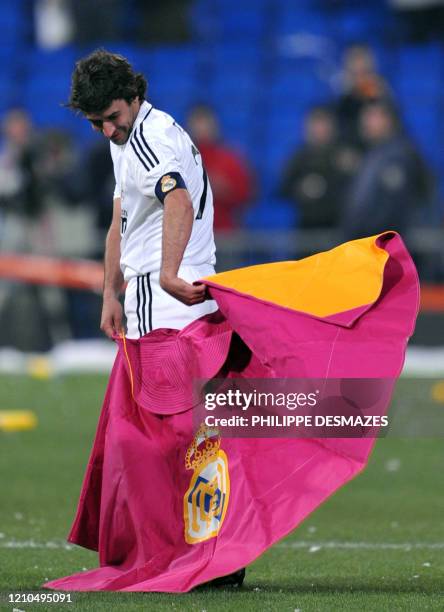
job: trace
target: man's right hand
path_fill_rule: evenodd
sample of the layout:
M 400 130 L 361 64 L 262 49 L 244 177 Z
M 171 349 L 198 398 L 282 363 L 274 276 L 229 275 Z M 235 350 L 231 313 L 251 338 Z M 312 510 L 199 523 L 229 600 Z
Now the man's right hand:
M 122 325 L 123 315 L 123 309 L 121 304 L 117 297 L 113 296 L 104 296 L 103 301 L 102 314 L 100 328 L 111 340 L 116 334 L 118 335 L 122 333 L 123 329 Z

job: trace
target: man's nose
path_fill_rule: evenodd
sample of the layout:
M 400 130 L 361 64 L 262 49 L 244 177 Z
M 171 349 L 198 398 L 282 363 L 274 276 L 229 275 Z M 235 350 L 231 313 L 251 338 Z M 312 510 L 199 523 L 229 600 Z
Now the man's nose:
M 103 122 L 103 126 L 102 130 L 105 137 L 110 138 L 111 138 L 114 133 L 115 129 L 115 127 L 112 122 L 105 122 L 107 121 Z

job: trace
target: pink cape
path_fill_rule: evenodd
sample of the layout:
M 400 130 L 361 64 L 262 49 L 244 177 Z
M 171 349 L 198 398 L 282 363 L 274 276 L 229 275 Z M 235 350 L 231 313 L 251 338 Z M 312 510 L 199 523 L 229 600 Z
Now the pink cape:
M 220 311 L 192 323 L 182 330 L 157 330 L 138 340 L 119 341 L 119 350 L 111 375 L 69 542 L 99 551 L 99 568 L 47 582 L 44 586 L 57 590 L 88 591 L 97 590 L 182 592 L 248 565 L 276 541 L 285 536 L 329 496 L 363 469 L 375 440 L 370 438 L 280 439 L 248 438 L 196 439 L 192 421 L 193 379 L 221 376 L 266 377 L 380 377 L 396 379 L 402 368 L 407 340 L 413 332 L 418 306 L 418 284 L 415 268 L 398 234 L 386 233 L 376 241 L 390 255 L 384 267 L 380 293 L 373 303 L 325 317 L 314 316 L 261 300 L 217 284 L 217 276 L 207 283 Z

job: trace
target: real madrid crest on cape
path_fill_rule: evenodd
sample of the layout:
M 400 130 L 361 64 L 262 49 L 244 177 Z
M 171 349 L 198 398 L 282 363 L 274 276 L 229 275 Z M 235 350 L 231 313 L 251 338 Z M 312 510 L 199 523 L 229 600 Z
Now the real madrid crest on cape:
M 217 430 L 210 430 L 202 424 L 195 436 L 192 444 L 187 451 L 185 461 L 185 467 L 194 471 L 191 480 L 190 485 L 184 497 L 185 538 L 188 543 L 193 544 L 217 536 L 222 526 L 228 506 L 230 493 L 230 485 L 227 456 L 224 451 L 220 449 L 220 439 Z

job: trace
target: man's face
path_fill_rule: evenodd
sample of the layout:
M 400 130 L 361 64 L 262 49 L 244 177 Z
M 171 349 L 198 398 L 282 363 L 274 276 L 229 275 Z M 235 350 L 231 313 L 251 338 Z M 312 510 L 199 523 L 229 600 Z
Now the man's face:
M 335 134 L 335 127 L 333 118 L 326 114 L 316 114 L 318 115 L 313 115 L 307 119 L 305 127 L 306 139 L 308 143 L 319 146 L 328 145 L 334 140 Z
M 389 114 L 382 108 L 375 106 L 363 110 L 360 119 L 360 129 L 365 139 L 371 143 L 377 143 L 386 139 L 391 136 L 394 130 L 393 122 Z
M 208 112 L 204 112 L 196 111 L 190 115 L 188 122 L 188 126 L 193 139 L 198 143 L 203 144 L 210 144 L 216 142 L 219 136 L 219 128 L 217 120 L 215 116 Z
M 105 137 L 117 145 L 122 145 L 127 142 L 140 107 L 140 103 L 139 98 L 135 98 L 131 103 L 127 103 L 126 100 L 120 99 L 114 100 L 108 108 L 99 113 L 87 113 L 86 117 L 90 122 L 94 130 L 102 132 Z

